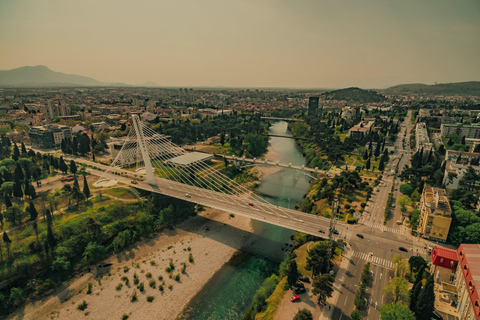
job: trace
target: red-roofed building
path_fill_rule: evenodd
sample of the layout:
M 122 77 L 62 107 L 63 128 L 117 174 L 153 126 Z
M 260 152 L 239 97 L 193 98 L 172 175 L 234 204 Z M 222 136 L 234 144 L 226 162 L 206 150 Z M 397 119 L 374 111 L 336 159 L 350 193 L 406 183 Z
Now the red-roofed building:
M 480 320 L 480 300 L 479 296 L 480 288 L 480 244 L 463 244 L 457 249 L 459 260 L 457 269 L 456 284 L 458 291 L 457 313 L 458 313 L 459 320 Z
M 432 257 L 433 273 L 435 280 L 438 283 L 444 282 L 453 284 L 455 279 L 455 275 L 457 268 L 458 260 L 457 251 L 452 249 L 445 248 L 440 246 L 435 246 L 431 254 Z

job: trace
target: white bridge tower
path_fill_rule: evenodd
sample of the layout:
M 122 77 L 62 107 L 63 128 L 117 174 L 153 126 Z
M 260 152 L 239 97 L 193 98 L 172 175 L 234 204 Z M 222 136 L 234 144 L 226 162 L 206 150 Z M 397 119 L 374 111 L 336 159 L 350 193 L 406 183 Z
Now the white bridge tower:
M 145 139 L 142 128 L 142 125 L 138 116 L 139 115 L 132 115 L 132 120 L 133 124 L 137 137 L 137 142 L 141 152 L 145 167 L 146 177 L 146 182 L 152 185 L 157 185 L 157 184 L 152 167 Z

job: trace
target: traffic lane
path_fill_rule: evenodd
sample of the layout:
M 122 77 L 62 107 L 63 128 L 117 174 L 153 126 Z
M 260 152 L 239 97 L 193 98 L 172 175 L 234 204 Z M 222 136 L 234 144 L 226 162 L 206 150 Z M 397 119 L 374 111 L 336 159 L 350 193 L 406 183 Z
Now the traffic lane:
M 340 294 L 337 300 L 334 311 L 332 314 L 332 318 L 337 320 L 344 319 L 344 320 L 349 319 L 351 312 L 355 309 L 354 303 L 354 299 L 360 283 L 360 278 L 363 266 L 365 261 L 359 258 L 353 257 L 350 260 L 346 273 L 345 272 L 346 277 L 340 288 Z

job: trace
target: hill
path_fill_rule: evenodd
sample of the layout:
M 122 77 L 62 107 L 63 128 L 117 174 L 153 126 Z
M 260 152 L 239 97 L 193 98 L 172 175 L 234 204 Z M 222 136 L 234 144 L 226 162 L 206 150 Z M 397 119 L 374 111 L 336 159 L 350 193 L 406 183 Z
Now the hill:
M 355 87 L 340 89 L 323 93 L 320 97 L 326 100 L 345 100 L 351 102 L 359 103 L 380 102 L 384 101 L 386 98 L 382 95 L 372 90 L 366 90 Z
M 0 70 L 0 86 L 41 86 L 46 85 L 55 86 L 64 85 L 69 86 L 73 85 L 94 86 L 104 85 L 105 84 L 92 78 L 72 74 L 68 74 L 53 71 L 45 66 L 26 66 L 9 70 Z
M 441 95 L 469 95 L 480 96 L 480 81 L 472 81 L 468 82 L 446 83 L 432 85 L 428 85 L 419 83 L 415 84 L 407 84 L 397 85 L 380 91 L 386 94 L 418 94 Z

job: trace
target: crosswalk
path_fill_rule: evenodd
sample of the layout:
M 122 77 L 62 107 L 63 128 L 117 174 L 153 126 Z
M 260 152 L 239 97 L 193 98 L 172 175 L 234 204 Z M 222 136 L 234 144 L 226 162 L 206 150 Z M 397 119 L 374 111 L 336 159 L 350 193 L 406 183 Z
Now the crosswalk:
M 402 227 L 402 229 L 397 229 L 389 227 L 385 227 L 383 224 L 379 224 L 371 222 L 364 222 L 363 224 L 366 226 L 373 228 L 374 228 L 385 231 L 385 232 L 389 232 L 403 235 L 404 233 L 405 235 L 405 231 Z
M 371 255 L 372 254 L 362 252 L 354 251 L 352 256 L 359 258 L 376 265 L 389 269 L 393 268 L 393 264 L 391 261 L 378 257 Z

